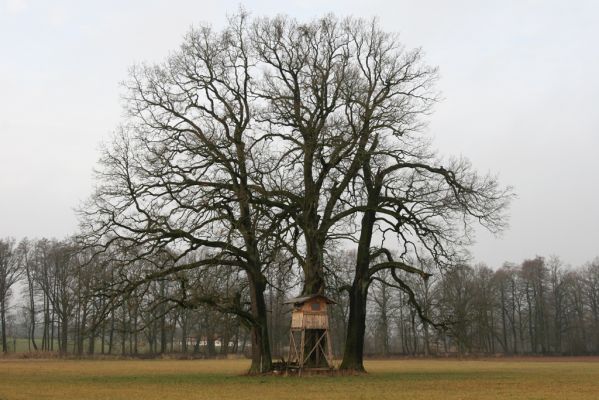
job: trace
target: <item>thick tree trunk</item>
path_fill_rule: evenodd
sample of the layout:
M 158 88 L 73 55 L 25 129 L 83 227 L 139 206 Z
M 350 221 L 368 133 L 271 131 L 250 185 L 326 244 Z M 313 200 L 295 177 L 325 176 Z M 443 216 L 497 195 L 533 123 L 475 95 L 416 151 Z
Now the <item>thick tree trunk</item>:
M 303 268 L 304 276 L 304 287 L 302 293 L 303 295 L 324 294 L 325 286 L 325 281 L 323 273 L 322 254 L 320 243 L 314 236 L 313 238 L 307 239 L 307 252 L 306 263 Z
M 303 295 L 324 294 L 325 286 L 325 282 L 323 274 L 323 268 L 321 260 L 321 254 L 319 254 L 319 244 L 314 235 L 309 239 L 307 239 L 307 251 L 306 264 L 304 267 L 304 282 Z M 305 330 L 303 357 L 305 361 L 304 366 L 310 368 L 325 368 L 330 367 L 325 358 L 321 356 L 319 347 L 309 355 L 309 352 L 316 346 L 318 340 L 323 333 L 318 330 Z M 323 347 L 326 348 L 326 343 L 323 343 Z
M 361 223 L 361 230 L 360 237 L 356 259 L 356 266 L 353 285 L 350 290 L 350 305 L 347 335 L 343 358 L 339 369 L 349 371 L 364 372 L 363 359 L 365 329 L 366 323 L 366 307 L 368 290 L 370 282 L 370 276 L 369 272 L 370 262 L 370 247 L 376 214 L 373 207 L 376 203 L 378 197 L 379 189 L 375 187 L 369 194 L 369 198 L 368 205 L 370 210 L 364 213 Z
M 366 307 L 368 283 L 361 280 L 355 280 L 350 290 L 350 303 L 348 327 L 343 359 L 339 369 L 341 370 L 361 372 L 365 372 L 363 359 L 366 313 Z
M 249 374 L 255 374 L 268 372 L 272 370 L 272 362 L 267 323 L 267 312 L 264 294 L 266 287 L 266 282 L 264 278 L 250 277 L 250 292 L 252 308 L 252 314 L 254 321 L 251 328 L 251 342 L 252 346 L 251 351 L 252 357 L 252 362 L 250 367 Z

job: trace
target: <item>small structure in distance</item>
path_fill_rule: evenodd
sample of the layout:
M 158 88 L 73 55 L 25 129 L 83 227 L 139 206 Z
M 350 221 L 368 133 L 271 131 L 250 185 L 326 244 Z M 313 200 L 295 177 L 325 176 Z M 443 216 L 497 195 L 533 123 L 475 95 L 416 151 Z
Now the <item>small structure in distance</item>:
M 329 317 L 328 310 L 330 304 L 336 303 L 320 293 L 288 299 L 284 304 L 293 304 L 290 334 L 290 338 L 287 370 L 298 369 L 300 374 L 305 370 L 330 370 L 334 367 L 332 350 L 331 337 L 329 329 Z

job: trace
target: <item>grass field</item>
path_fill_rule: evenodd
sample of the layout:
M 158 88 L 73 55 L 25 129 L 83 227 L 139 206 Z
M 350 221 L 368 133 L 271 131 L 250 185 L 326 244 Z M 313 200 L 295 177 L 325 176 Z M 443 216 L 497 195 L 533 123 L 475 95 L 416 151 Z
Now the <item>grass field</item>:
M 599 399 L 599 363 L 596 359 L 544 360 L 495 360 L 487 361 L 417 360 L 371 361 L 367 363 L 368 375 L 345 377 L 248 377 L 242 375 L 249 364 L 244 360 L 179 361 L 163 360 L 126 360 L 104 361 L 80 360 L 16 360 L 0 359 L 0 400 L 35 399 L 161 399 L 352 399 Z
M 34 351 L 31 345 L 31 343 L 28 339 L 18 338 L 17 339 L 9 338 L 8 341 L 8 347 L 9 353 L 25 353 Z M 138 346 L 139 353 L 143 354 L 149 351 L 149 347 L 145 343 L 140 342 Z M 72 352 L 75 351 L 75 343 L 72 339 L 67 342 L 67 347 L 71 353 Z M 101 341 L 97 339 L 96 344 L 96 350 L 99 354 L 101 346 Z M 58 341 L 56 338 L 54 341 L 54 348 L 57 353 L 59 346 Z M 84 342 L 84 348 L 87 352 L 88 345 L 88 341 L 86 339 Z M 115 352 L 116 354 L 120 353 L 120 346 L 115 346 Z M 41 338 L 38 338 L 37 341 L 38 346 L 41 346 Z M 180 350 L 180 348 L 176 348 L 176 351 Z M 106 348 L 108 346 L 106 343 Z

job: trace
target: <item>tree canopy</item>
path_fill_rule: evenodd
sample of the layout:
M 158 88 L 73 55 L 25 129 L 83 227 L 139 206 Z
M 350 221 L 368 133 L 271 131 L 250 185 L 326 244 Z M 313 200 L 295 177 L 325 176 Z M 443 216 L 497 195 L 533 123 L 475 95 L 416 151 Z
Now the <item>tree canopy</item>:
M 357 247 L 350 297 L 348 336 L 342 368 L 362 370 L 366 296 L 375 275 L 388 270 L 392 285 L 411 293 L 405 274 L 414 274 L 426 280 L 430 273 L 419 268 L 419 260 L 430 258 L 440 267 L 460 261 L 463 247 L 470 242 L 473 223 L 479 223 L 493 231 L 502 230 L 511 193 L 492 176 L 479 174 L 466 159 L 444 159 L 436 154 L 426 134 L 426 119 L 438 97 L 436 90 L 437 69 L 425 64 L 421 49 L 407 49 L 396 34 L 385 32 L 375 21 L 329 15 L 304 23 L 285 16 L 252 19 L 242 11 L 230 18 L 226 27 L 219 32 L 207 26 L 190 30 L 180 47 L 160 64 L 134 66 L 125 84 L 127 117 L 104 151 L 97 174 L 98 188 L 81 212 L 84 238 L 100 257 L 116 258 L 123 269 L 144 258 L 160 254 L 169 262 L 148 264 L 116 286 L 122 291 L 152 280 L 172 278 L 185 271 L 225 267 L 238 272 L 247 278 L 249 304 L 216 295 L 195 297 L 196 303 L 208 303 L 243 317 L 252 330 L 252 372 L 270 371 L 271 362 L 264 294 L 270 270 L 285 261 L 301 271 L 304 294 L 324 293 L 334 289 L 328 254 L 333 247 Z M 191 306 L 188 285 L 173 301 Z

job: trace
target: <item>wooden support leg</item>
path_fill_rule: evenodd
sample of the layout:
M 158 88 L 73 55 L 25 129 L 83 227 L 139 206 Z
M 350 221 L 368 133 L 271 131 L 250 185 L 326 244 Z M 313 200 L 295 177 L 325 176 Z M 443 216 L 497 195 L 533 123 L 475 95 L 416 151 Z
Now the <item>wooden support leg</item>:
M 324 333 L 320 336 L 318 338 L 315 344 L 310 350 L 306 356 L 304 357 L 304 361 L 309 359 L 309 358 L 315 350 L 316 352 L 317 356 L 319 352 L 318 349 L 320 348 L 322 353 L 324 354 L 324 351 L 321 343 L 326 334 L 326 332 L 322 332 Z
M 333 354 L 332 349 L 331 336 L 329 331 L 327 328 L 326 332 L 327 352 L 327 356 L 330 368 L 334 368 L 335 367 L 333 361 Z
M 299 360 L 300 360 L 299 364 L 300 370 L 300 375 L 303 368 L 304 362 L 305 339 L 305 330 L 302 330 L 301 333 L 300 347 L 299 352 L 300 350 L 300 355 Z
M 293 331 L 290 331 L 289 349 L 288 352 L 288 364 L 291 364 L 293 360 L 293 353 L 295 346 L 293 334 Z

